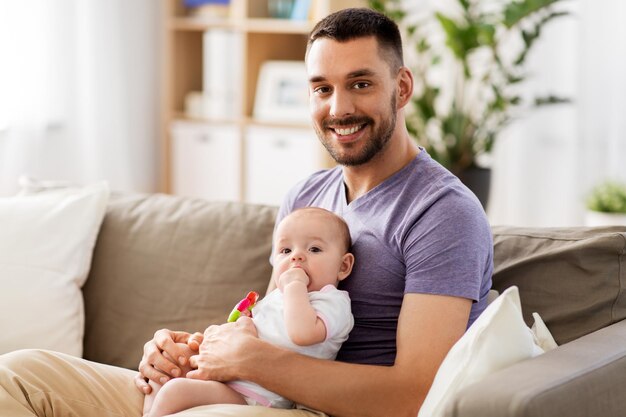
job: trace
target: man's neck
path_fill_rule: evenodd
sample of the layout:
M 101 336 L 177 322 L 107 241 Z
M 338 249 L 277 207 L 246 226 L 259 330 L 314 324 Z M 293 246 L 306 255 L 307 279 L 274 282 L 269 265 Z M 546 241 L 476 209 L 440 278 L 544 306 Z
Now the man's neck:
M 392 138 L 384 149 L 371 160 L 365 164 L 357 166 L 343 166 L 343 172 L 344 180 L 346 187 L 346 199 L 348 204 L 358 198 L 365 194 L 387 179 L 410 163 L 419 154 L 419 148 L 409 136 L 404 128 L 397 137 Z

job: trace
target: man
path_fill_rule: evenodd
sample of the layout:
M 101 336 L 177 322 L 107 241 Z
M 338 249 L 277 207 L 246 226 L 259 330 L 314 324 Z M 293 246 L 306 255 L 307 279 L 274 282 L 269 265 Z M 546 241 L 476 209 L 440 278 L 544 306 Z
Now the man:
M 323 20 L 312 30 L 306 56 L 311 113 L 318 136 L 331 155 L 342 167 L 315 174 L 291 190 L 280 211 L 278 221 L 294 209 L 309 205 L 320 206 L 341 214 L 350 225 L 356 262 L 352 275 L 340 287 L 350 292 L 355 316 L 355 328 L 339 353 L 338 362 L 318 361 L 282 350 L 254 338 L 249 322 L 207 329 L 195 376 L 204 379 L 249 379 L 309 407 L 337 416 L 416 415 L 439 365 L 450 348 L 485 306 L 484 301 L 491 283 L 492 249 L 490 230 L 480 206 L 459 181 L 429 158 L 410 138 L 406 129 L 403 110 L 412 95 L 413 80 L 410 71 L 403 66 L 400 35 L 394 23 L 373 11 L 358 9 L 339 12 Z M 172 338 L 188 338 L 185 334 L 162 332 L 147 347 L 140 369 L 144 377 L 155 379 L 165 376 L 152 367 L 171 370 L 173 365 L 163 360 L 160 352 L 172 345 Z M 138 376 L 136 385 L 145 389 L 145 382 Z
M 405 127 L 404 108 L 411 99 L 414 78 L 403 64 L 401 39 L 396 25 L 384 16 L 367 9 L 347 9 L 325 18 L 311 31 L 306 58 L 312 119 L 320 140 L 340 166 L 314 175 L 292 188 L 279 212 L 278 221 L 295 209 L 305 206 L 320 206 L 342 215 L 350 227 L 356 261 L 351 277 L 342 282 L 341 289 L 349 291 L 356 325 L 335 361 L 318 360 L 282 349 L 256 338 L 252 320 L 245 318 L 230 324 L 209 327 L 203 335 L 161 330 L 146 344 L 134 385 L 140 389 L 129 390 L 126 380 L 132 372 L 50 354 L 37 353 L 39 362 L 46 362 L 46 373 L 63 371 L 66 379 L 85 387 L 79 395 L 47 377 L 40 381 L 41 367 L 27 366 L 25 371 L 18 371 L 15 362 L 0 372 L 13 372 L 19 382 L 0 392 L 0 409 L 13 411 L 15 416 L 32 415 L 22 392 L 46 391 L 39 400 L 38 409 L 46 408 L 53 399 L 63 402 L 55 408 L 75 406 L 92 411 L 97 407 L 117 414 L 140 415 L 142 395 L 150 390 L 145 378 L 163 382 L 181 372 L 166 356 L 186 362 L 190 359 L 177 349 L 175 342 L 202 341 L 199 355 L 191 360 L 194 378 L 227 381 L 244 378 L 305 406 L 335 416 L 416 416 L 444 356 L 483 309 L 491 283 L 492 247 L 490 228 L 478 201 L 460 182 L 413 143 Z M 184 412 L 180 416 L 280 416 L 319 415 L 313 411 L 263 409 L 238 406 L 213 406 Z M 66 394 L 48 395 L 61 390 Z

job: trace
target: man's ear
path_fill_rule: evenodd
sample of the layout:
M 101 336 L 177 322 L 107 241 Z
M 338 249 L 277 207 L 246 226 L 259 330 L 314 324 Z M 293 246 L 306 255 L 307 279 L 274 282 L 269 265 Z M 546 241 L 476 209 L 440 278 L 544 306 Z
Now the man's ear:
M 414 81 L 413 76 L 411 72 L 407 67 L 402 66 L 399 71 L 396 79 L 397 87 L 397 104 L 396 102 L 397 109 L 403 108 L 410 100 L 413 94 Z
M 354 263 L 355 259 L 353 253 L 347 253 L 343 255 L 340 269 L 338 273 L 338 281 L 342 280 L 349 276 L 352 270 Z

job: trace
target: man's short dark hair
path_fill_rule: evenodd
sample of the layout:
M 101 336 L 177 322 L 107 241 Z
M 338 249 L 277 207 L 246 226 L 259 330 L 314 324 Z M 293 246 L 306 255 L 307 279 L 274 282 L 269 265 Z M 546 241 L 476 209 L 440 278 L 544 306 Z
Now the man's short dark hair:
M 403 65 L 402 39 L 398 27 L 395 22 L 386 16 L 374 10 L 365 8 L 348 8 L 333 13 L 318 22 L 309 35 L 307 47 L 307 53 L 316 39 L 327 38 L 340 42 L 344 42 L 360 38 L 373 36 L 378 40 L 379 51 L 384 59 L 390 62 L 392 71 L 396 72 Z

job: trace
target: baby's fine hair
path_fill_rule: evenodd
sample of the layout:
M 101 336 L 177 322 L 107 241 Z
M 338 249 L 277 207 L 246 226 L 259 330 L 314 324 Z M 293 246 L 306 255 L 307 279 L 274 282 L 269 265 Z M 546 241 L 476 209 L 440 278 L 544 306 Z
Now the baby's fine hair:
M 311 211 L 323 214 L 336 223 L 339 233 L 344 244 L 345 253 L 350 252 L 352 244 L 351 240 L 350 231 L 348 226 L 345 220 L 340 216 L 333 212 L 323 208 L 318 207 L 308 206 L 309 207 L 304 207 L 293 210 L 289 215 L 299 212 Z

